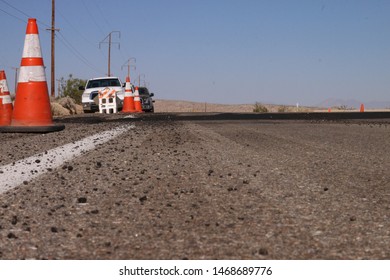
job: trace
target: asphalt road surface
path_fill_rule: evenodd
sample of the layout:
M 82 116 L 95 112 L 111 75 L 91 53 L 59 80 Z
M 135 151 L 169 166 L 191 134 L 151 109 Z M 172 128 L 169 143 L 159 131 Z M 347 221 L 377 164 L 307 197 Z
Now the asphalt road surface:
M 390 118 L 351 119 L 347 116 L 324 119 L 320 116 L 312 118 L 306 116 L 288 120 L 283 117 L 254 118 L 250 115 L 176 114 L 161 114 L 134 116 L 92 114 L 55 120 L 66 125 L 65 131 L 46 134 L 0 133 L 0 259 L 347 259 L 390 259 Z

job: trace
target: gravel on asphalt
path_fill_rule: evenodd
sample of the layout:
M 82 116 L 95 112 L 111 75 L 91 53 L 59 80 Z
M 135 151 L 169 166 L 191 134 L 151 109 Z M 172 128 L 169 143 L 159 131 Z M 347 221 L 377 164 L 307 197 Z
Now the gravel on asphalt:
M 167 117 L 138 119 L 114 117 L 101 117 L 65 118 L 66 130 L 58 133 L 38 135 L 1 134 L 0 162 L 2 166 L 53 148 L 126 123 L 134 124 L 135 128 L 60 166 L 49 170 L 44 174 L 0 195 L 0 259 L 390 259 L 390 233 L 390 172 L 390 121 L 291 121 L 286 120 L 204 121 L 175 121 Z

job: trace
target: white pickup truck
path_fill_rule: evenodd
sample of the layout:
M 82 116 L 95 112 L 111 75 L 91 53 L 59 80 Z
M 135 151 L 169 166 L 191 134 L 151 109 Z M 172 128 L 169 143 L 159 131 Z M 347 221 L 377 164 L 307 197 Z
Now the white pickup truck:
M 101 78 L 96 78 L 88 80 L 85 87 L 80 87 L 79 89 L 84 91 L 82 95 L 82 104 L 84 113 L 90 113 L 99 111 L 99 107 L 98 94 L 99 90 L 103 90 L 106 88 L 114 89 L 117 97 L 118 111 L 122 110 L 124 95 L 125 91 L 123 85 L 118 77 L 99 77 Z

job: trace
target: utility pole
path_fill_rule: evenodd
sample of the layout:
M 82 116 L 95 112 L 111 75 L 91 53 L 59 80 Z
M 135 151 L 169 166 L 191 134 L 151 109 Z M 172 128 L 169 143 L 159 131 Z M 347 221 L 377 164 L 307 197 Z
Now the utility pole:
M 56 79 L 56 80 L 58 83 L 57 93 L 58 91 L 58 97 L 62 97 L 62 95 L 60 91 L 61 89 L 61 81 L 63 80 L 59 79 Z
M 114 44 L 118 44 L 118 49 L 120 49 L 120 43 L 118 42 L 112 42 L 112 34 L 114 33 L 118 33 L 119 35 L 119 40 L 121 36 L 121 35 L 120 31 L 112 31 L 100 42 L 99 43 L 99 49 L 101 46 L 101 44 L 106 43 L 108 43 L 108 75 L 110 78 L 111 74 L 110 68 L 111 60 L 111 45 Z M 108 42 L 104 42 L 107 40 L 108 37 Z
M 18 72 L 19 68 L 17 67 L 13 67 L 11 68 L 15 70 L 15 81 L 14 90 L 14 94 L 16 95 L 18 80 L 17 82 L 18 76 Z
M 145 82 L 145 74 L 139 74 L 138 77 L 138 85 L 140 88 L 141 84 L 141 76 L 143 76 Z
M 136 70 L 136 66 L 135 65 L 131 65 L 131 59 L 132 61 L 133 59 L 134 63 L 136 63 L 136 59 L 133 57 L 129 58 L 121 67 L 121 71 L 125 65 L 126 66 L 127 66 L 128 73 L 127 75 L 130 79 L 130 70 L 131 66 L 135 69 L 133 70 Z
M 55 32 L 60 30 L 55 28 L 55 0 L 52 0 L 52 23 L 51 28 L 47 29 L 45 29 L 51 31 L 51 92 L 51 97 L 55 98 Z

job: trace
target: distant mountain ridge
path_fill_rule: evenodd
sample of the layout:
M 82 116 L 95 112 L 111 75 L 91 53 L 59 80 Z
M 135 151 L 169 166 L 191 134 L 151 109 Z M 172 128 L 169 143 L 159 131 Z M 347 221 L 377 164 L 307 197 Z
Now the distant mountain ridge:
M 338 107 L 345 106 L 348 108 L 352 108 L 359 109 L 361 104 L 364 104 L 365 108 L 370 109 L 386 109 L 390 108 L 390 101 L 377 101 L 363 102 L 353 99 L 345 99 L 329 98 L 315 105 L 317 107 L 327 108 L 332 107 Z

